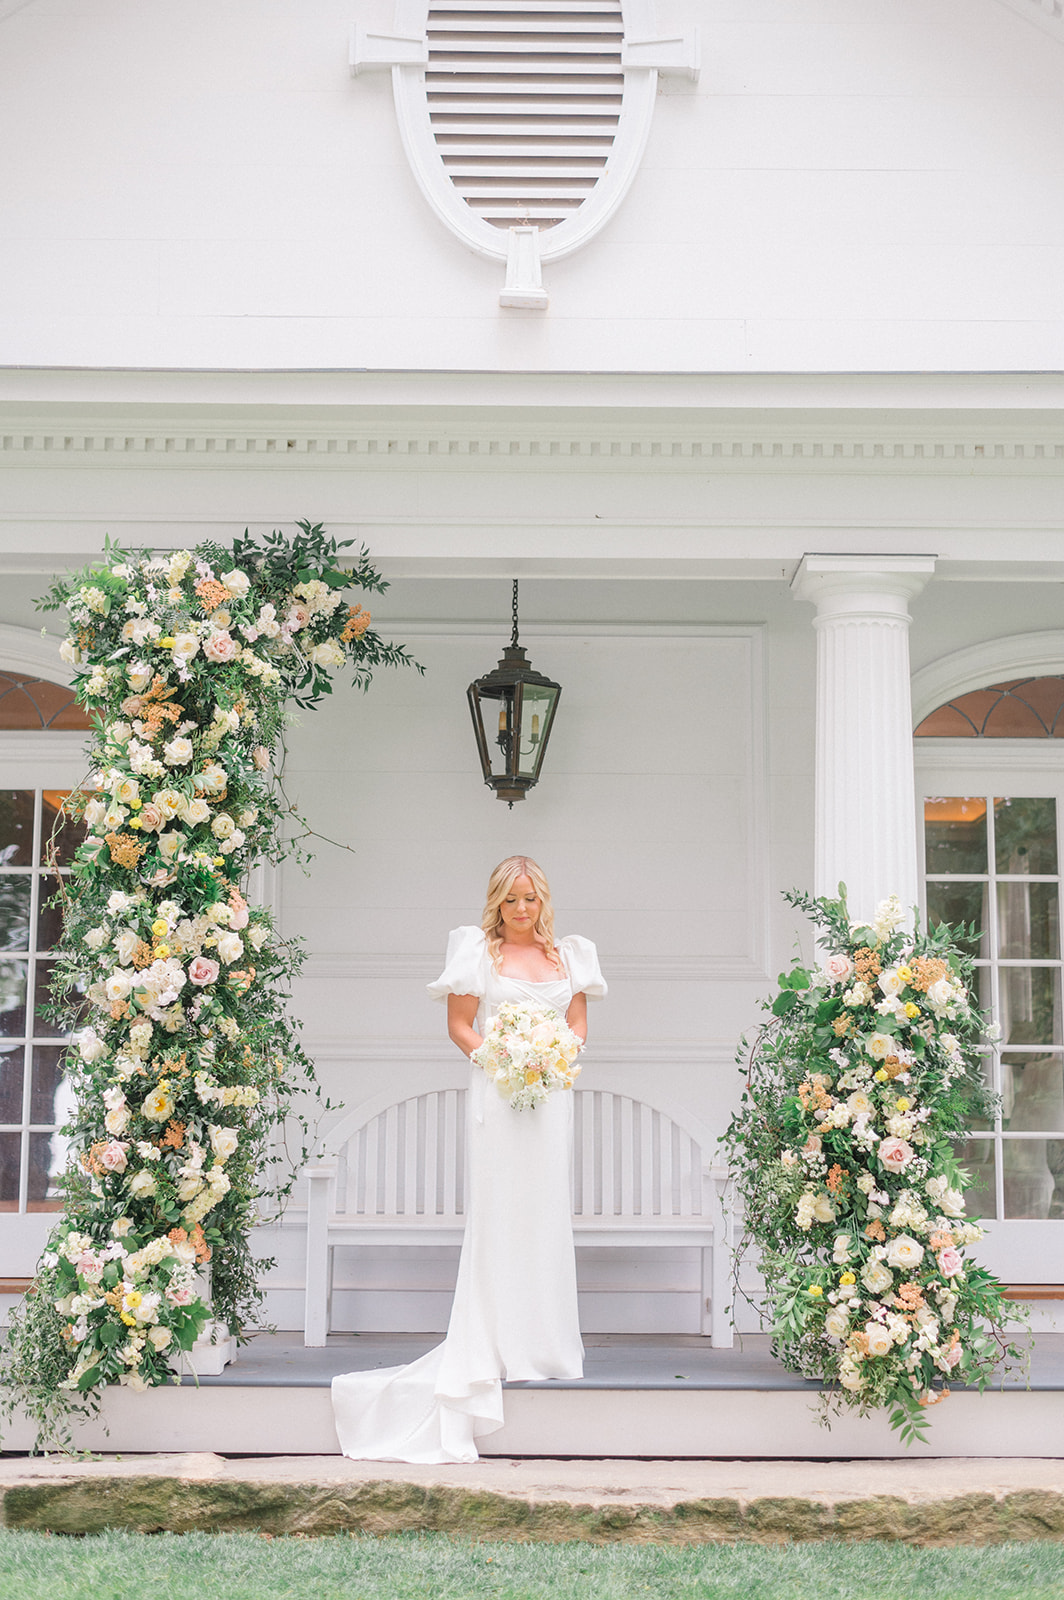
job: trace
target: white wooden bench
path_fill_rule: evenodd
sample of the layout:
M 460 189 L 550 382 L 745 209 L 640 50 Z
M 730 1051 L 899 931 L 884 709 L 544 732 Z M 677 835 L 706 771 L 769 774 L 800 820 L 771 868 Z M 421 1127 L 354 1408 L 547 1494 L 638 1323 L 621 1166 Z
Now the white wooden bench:
M 444 1087 L 396 1100 L 385 1093 L 354 1109 L 324 1138 L 322 1157 L 307 1167 L 308 1197 L 305 1345 L 324 1346 L 330 1328 L 334 1250 L 360 1244 L 389 1247 L 461 1244 L 464 1228 L 466 1088 Z M 617 1091 L 577 1088 L 574 1092 L 573 1191 L 575 1244 L 660 1248 L 697 1247 L 701 1253 L 701 1332 L 716 1346 L 731 1346 L 730 1293 L 731 1252 L 728 1225 L 721 1204 L 727 1173 L 707 1163 L 708 1135 L 678 1108 L 665 1109 Z

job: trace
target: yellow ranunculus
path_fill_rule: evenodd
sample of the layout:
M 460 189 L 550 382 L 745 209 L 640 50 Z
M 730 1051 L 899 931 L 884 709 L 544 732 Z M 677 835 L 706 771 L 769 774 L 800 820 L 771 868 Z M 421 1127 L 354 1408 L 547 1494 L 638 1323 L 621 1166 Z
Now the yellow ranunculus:
M 851 1286 L 857 1281 L 853 1272 L 847 1271 L 841 1275 L 839 1281 L 841 1286 Z
M 164 937 L 169 931 L 169 926 L 166 920 L 162 918 L 156 918 L 151 925 L 151 931 L 154 937 Z
M 902 1096 L 897 1098 L 895 1102 L 896 1108 L 898 1112 L 903 1113 L 909 1110 L 912 1102 L 906 1097 Z
M 888 1081 L 888 1075 L 886 1071 L 881 1068 L 874 1074 L 876 1082 L 884 1082 Z
M 897 975 L 906 985 L 912 981 L 913 974 L 912 970 L 908 965 L 902 964 L 896 968 Z
M 808 1287 L 807 1292 L 811 1297 L 821 1297 L 823 1293 L 822 1286 L 814 1284 Z
M 167 649 L 173 649 L 176 639 L 172 636 L 164 636 L 156 640 L 157 647 Z
M 910 1001 L 905 1004 L 904 1009 L 906 1017 L 911 1020 L 919 1016 L 920 1013 L 918 1005 Z
M 140 1290 L 133 1289 L 127 1292 L 125 1296 L 125 1303 L 128 1308 L 135 1308 L 140 1305 L 142 1297 Z
M 154 954 L 157 958 L 162 959 L 169 957 L 170 953 L 170 947 L 165 943 L 161 943 L 156 946 Z
M 138 831 L 142 825 L 139 818 L 134 816 L 128 819 L 127 826 L 130 830 Z
M 124 1311 L 120 1315 L 120 1319 L 127 1327 L 134 1327 L 136 1324 L 136 1318 Z
M 134 798 L 127 802 L 131 809 L 138 810 L 142 808 L 143 803 L 140 798 Z

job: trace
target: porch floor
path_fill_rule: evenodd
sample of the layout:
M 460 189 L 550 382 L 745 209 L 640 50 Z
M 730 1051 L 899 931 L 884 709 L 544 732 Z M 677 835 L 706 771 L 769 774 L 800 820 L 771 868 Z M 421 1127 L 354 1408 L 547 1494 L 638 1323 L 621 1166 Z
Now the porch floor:
M 822 1425 L 817 1384 L 788 1373 L 770 1356 L 767 1336 L 746 1336 L 732 1349 L 713 1349 L 698 1336 L 602 1335 L 587 1337 L 586 1376 L 579 1380 L 507 1384 L 504 1427 L 479 1441 L 485 1458 L 794 1459 L 846 1460 L 900 1457 L 1060 1457 L 1064 1438 L 1064 1334 L 1045 1333 L 1033 1340 L 1030 1388 L 1020 1372 L 983 1394 L 958 1388 L 929 1413 L 929 1442 L 906 1449 L 882 1413 L 866 1417 L 847 1412 Z M 97 1452 L 209 1452 L 229 1456 L 338 1456 L 329 1385 L 336 1373 L 405 1363 L 433 1346 L 439 1335 L 334 1335 L 323 1349 L 306 1349 L 300 1333 L 258 1334 L 222 1374 L 138 1393 L 118 1386 L 106 1391 L 100 1416 L 74 1429 L 75 1448 Z M 1 1441 L 6 1452 L 32 1449 L 35 1433 L 28 1419 L 16 1419 Z
M 814 1394 L 820 1385 L 788 1372 L 771 1354 L 768 1335 L 738 1335 L 734 1348 L 714 1349 L 698 1335 L 586 1334 L 583 1378 L 507 1384 L 503 1387 L 516 1390 L 793 1390 Z M 239 1350 L 237 1360 L 220 1375 L 198 1379 L 201 1387 L 327 1387 L 337 1374 L 406 1364 L 440 1343 L 442 1335 L 402 1333 L 331 1334 L 325 1348 L 306 1348 L 299 1332 L 258 1333 Z M 1031 1340 L 1030 1390 L 1035 1391 L 1064 1391 L 1064 1333 L 1040 1333 Z M 1023 1373 L 1008 1374 L 1001 1387 L 1023 1391 L 1029 1388 Z M 182 1383 L 195 1386 L 197 1380 L 187 1376 Z

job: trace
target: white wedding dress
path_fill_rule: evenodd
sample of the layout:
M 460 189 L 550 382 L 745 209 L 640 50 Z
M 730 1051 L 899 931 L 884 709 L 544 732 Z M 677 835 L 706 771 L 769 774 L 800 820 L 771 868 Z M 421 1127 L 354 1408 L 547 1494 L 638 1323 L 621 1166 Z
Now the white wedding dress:
M 480 1067 L 471 1067 L 467 1220 L 451 1317 L 444 1342 L 407 1366 L 339 1375 L 331 1383 L 336 1430 L 345 1457 L 433 1464 L 477 1461 L 476 1438 L 503 1425 L 502 1381 L 581 1377 L 583 1356 L 579 1327 L 571 1217 L 570 1172 L 573 1096 L 559 1091 L 532 1111 L 514 1111 L 487 1081 Z M 541 983 L 496 974 L 481 929 L 463 926 L 450 934 L 445 970 L 428 992 L 441 1001 L 450 993 L 478 995 L 478 1032 L 505 1001 L 524 1001 L 551 1008 L 564 1017 L 574 993 L 601 999 L 607 992 L 592 942 L 574 935 L 557 944 L 567 976 Z

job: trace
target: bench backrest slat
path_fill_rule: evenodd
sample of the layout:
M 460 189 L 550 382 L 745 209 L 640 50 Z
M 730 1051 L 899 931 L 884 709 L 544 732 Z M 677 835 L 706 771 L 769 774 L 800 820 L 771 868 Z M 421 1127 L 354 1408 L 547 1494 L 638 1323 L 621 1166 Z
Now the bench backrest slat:
M 691 1133 L 665 1112 L 631 1096 L 606 1090 L 576 1089 L 574 1095 L 573 1202 L 576 1216 L 617 1218 L 697 1218 L 703 1215 L 704 1150 Z M 338 1157 L 335 1208 L 339 1216 L 462 1218 L 464 1210 L 467 1090 L 448 1087 L 396 1101 L 351 1130 L 335 1149 Z

